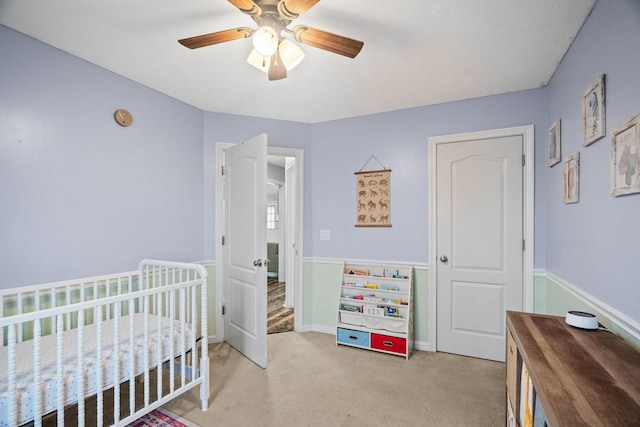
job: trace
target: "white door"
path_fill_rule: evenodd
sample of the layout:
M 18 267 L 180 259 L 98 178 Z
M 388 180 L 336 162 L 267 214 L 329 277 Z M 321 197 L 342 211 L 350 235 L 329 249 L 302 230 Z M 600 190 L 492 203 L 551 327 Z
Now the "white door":
M 261 367 L 267 368 L 267 302 L 266 199 L 266 172 L 267 136 L 262 134 L 225 150 L 224 175 L 224 205 L 225 227 L 223 251 L 224 265 L 224 336 L 226 341 Z
M 523 135 L 515 135 L 495 138 L 438 144 L 436 148 L 436 174 L 437 180 L 436 209 L 437 345 L 437 350 L 487 359 L 504 361 L 506 310 L 522 310 L 523 296 Z

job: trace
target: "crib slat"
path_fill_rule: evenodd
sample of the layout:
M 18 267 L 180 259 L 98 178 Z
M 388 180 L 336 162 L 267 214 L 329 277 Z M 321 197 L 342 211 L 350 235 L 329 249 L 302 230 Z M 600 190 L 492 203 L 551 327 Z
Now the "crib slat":
M 50 299 L 50 307 L 55 308 L 57 307 L 56 295 L 55 291 L 55 287 L 51 287 L 49 291 Z M 56 334 L 57 332 L 55 319 L 56 319 L 55 315 L 52 315 L 49 320 L 49 329 L 51 334 Z
M 17 408 L 16 381 L 15 365 L 16 349 L 16 344 L 17 340 L 16 335 L 16 325 L 9 325 L 7 334 L 8 336 L 8 398 L 9 396 L 8 421 L 10 426 L 17 426 Z
M 17 299 L 16 303 L 17 309 L 17 313 L 18 315 L 23 314 L 23 307 L 24 297 L 23 295 L 20 291 L 17 295 Z M 24 324 L 20 324 L 19 326 L 19 330 L 17 332 L 17 341 L 18 343 L 23 341 L 24 329 Z
M 162 338 L 163 333 L 162 328 L 162 323 L 161 310 L 158 306 L 156 310 L 157 316 L 156 315 L 157 323 L 157 357 L 156 361 L 157 371 L 157 395 L 159 400 L 162 396 L 162 383 L 163 385 L 162 376 L 163 378 L 162 371 L 163 347 Z M 162 306 L 163 293 L 160 294 L 158 294 L 158 299 L 157 303 Z
M 170 354 L 172 358 L 170 365 L 170 375 L 169 379 L 170 383 L 170 394 L 173 394 L 175 389 L 175 365 L 173 362 L 174 357 L 176 353 L 174 336 L 175 336 L 174 326 L 175 318 L 175 303 L 176 305 L 175 297 L 176 291 L 171 289 L 170 294 L 169 308 L 170 312 L 170 337 L 171 337 L 169 345 L 170 345 Z
M 144 405 L 146 408 L 149 404 L 149 336 L 149 297 L 145 296 L 143 299 L 143 304 L 144 312 L 143 316 L 144 322 L 144 329 L 143 353 L 144 362 L 143 360 L 144 380 Z
M 42 418 L 40 415 L 42 412 L 42 389 L 41 366 L 41 320 L 37 319 L 34 323 L 34 375 L 33 394 L 34 408 L 33 412 L 35 417 L 34 422 L 35 427 L 42 427 Z
M 70 285 L 67 285 L 65 295 L 66 293 L 66 304 L 67 306 L 71 305 L 71 290 Z M 71 312 L 67 312 L 66 315 L 67 318 L 66 321 L 67 326 L 70 328 L 72 327 L 71 318 Z
M 191 317 L 191 305 L 189 304 L 190 298 L 191 292 L 190 294 L 191 288 L 187 288 L 189 289 L 185 289 L 186 297 L 187 298 L 186 303 L 186 315 L 185 320 L 187 320 L 188 321 Z M 191 276 L 189 271 L 186 271 L 187 279 L 188 282 L 191 278 L 190 276 Z
M 197 319 L 197 295 L 196 291 L 199 287 L 194 287 L 189 289 L 191 293 L 192 297 L 191 305 L 192 307 L 192 320 L 193 330 L 191 336 L 191 346 L 190 346 L 192 350 L 191 354 L 192 362 L 192 377 L 195 381 L 198 359 L 198 352 L 196 344 L 196 340 L 198 332 Z
M 167 314 L 173 321 L 174 319 L 174 315 L 170 314 L 172 313 L 171 308 L 174 306 L 170 305 L 173 303 L 169 303 L 168 307 L 167 308 Z M 172 268 L 172 283 L 177 283 L 176 274 L 176 268 Z M 170 293 L 169 298 L 171 301 L 171 295 Z
M 58 426 L 64 426 L 64 385 L 65 383 L 63 375 L 63 344 L 64 318 L 62 314 L 57 316 L 56 325 L 56 349 L 57 395 L 57 420 Z
M 97 399 L 97 410 L 96 421 L 98 427 L 102 427 L 104 416 L 104 400 L 103 391 L 104 387 L 103 372 L 103 345 L 102 334 L 103 318 L 102 307 L 100 307 L 96 319 L 96 377 Z
M 84 424 L 85 416 L 85 404 L 83 396 L 85 396 L 84 379 L 85 375 L 84 374 L 84 310 L 78 310 L 78 317 L 77 340 L 77 385 L 78 407 L 78 422 Z
M 135 376 L 134 372 L 135 364 L 135 358 L 134 319 L 134 300 L 130 298 L 129 303 L 129 374 L 129 414 L 132 415 L 135 411 Z
M 184 387 L 186 382 L 185 380 L 186 366 L 186 354 L 185 341 L 183 337 L 185 330 L 185 313 L 186 309 L 185 304 L 186 297 L 185 296 L 185 289 L 181 287 L 180 292 L 180 312 L 181 332 L 180 336 L 181 358 L 180 356 L 181 364 L 181 387 Z
M 117 425 L 120 419 L 120 341 L 119 337 L 120 305 L 121 304 L 117 303 L 114 306 L 114 345 L 113 349 L 114 367 L 113 371 L 114 373 L 113 377 L 114 391 L 114 401 L 113 405 L 114 409 L 114 424 Z

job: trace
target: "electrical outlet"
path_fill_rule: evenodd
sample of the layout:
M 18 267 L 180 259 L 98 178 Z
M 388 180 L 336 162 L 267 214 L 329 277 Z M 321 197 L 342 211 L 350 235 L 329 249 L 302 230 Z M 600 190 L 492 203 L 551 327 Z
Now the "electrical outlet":
M 329 241 L 330 239 L 330 230 L 328 229 L 324 229 L 320 230 L 320 240 L 323 241 Z

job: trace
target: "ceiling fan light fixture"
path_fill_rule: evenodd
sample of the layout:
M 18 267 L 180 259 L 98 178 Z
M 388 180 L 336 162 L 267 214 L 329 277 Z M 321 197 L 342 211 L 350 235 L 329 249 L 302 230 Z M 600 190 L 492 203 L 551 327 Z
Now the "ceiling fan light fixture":
M 255 31 L 253 37 L 253 45 L 255 49 L 259 53 L 263 56 L 268 57 L 272 56 L 276 51 L 278 47 L 279 37 L 275 30 L 269 26 L 262 26 Z
M 264 56 L 255 49 L 253 49 L 250 53 L 247 59 L 247 62 L 263 72 L 267 73 L 270 66 L 271 56 Z
M 283 63 L 287 70 L 291 70 L 301 63 L 305 56 L 303 51 L 294 43 L 287 39 L 284 39 L 279 45 L 278 49 Z

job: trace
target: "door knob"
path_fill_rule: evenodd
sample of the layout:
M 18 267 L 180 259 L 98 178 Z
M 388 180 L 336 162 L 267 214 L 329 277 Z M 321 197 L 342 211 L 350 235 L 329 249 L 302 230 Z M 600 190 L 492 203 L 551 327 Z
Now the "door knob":
M 253 261 L 253 265 L 257 267 L 261 267 L 263 264 L 262 260 L 260 259 Z
M 440 257 L 440 261 L 444 263 L 446 263 L 448 260 L 447 256 L 444 255 Z

